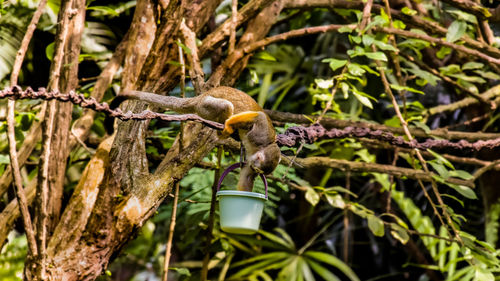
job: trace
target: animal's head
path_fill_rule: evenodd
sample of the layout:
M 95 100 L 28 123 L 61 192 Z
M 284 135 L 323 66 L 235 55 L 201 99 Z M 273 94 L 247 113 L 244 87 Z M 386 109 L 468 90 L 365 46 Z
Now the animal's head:
M 252 169 L 258 173 L 264 174 L 268 174 L 272 173 L 279 163 L 280 162 L 281 152 L 277 144 L 273 143 L 259 150 L 249 157 L 249 163 Z

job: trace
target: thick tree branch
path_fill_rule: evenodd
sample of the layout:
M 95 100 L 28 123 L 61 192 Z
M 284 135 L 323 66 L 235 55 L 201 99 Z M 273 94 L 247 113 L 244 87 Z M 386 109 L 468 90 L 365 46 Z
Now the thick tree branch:
M 451 131 L 443 129 L 438 129 L 427 132 L 419 128 L 409 128 L 412 135 L 419 138 L 427 138 L 436 137 L 451 140 L 464 140 L 471 141 L 495 139 L 500 138 L 500 133 L 467 132 Z M 405 133 L 401 127 L 393 127 L 367 122 L 344 120 L 329 118 L 324 117 L 321 121 L 320 124 L 328 129 L 335 128 L 341 129 L 349 127 L 370 129 L 374 131 L 379 130 L 401 135 Z M 298 114 L 268 110 L 264 110 L 268 114 L 272 120 L 281 123 L 311 124 L 316 120 L 317 116 Z M 471 99 L 477 103 L 477 100 L 471 98 Z M 498 86 L 499 92 L 500 90 L 500 86 Z
M 201 45 L 199 49 L 199 55 L 201 59 L 217 48 L 220 42 L 222 42 L 226 37 L 230 35 L 232 23 L 232 19 L 228 19 L 222 24 L 214 31 L 208 35 L 203 40 Z M 236 24 L 235 29 L 245 23 L 256 15 L 264 8 L 271 4 L 275 0 L 251 0 L 237 12 Z
M 441 0 L 441 1 L 451 5 L 460 9 L 467 12 L 471 13 L 476 16 L 480 19 L 486 19 L 492 16 L 488 9 L 484 7 L 480 4 L 472 1 L 470 0 Z

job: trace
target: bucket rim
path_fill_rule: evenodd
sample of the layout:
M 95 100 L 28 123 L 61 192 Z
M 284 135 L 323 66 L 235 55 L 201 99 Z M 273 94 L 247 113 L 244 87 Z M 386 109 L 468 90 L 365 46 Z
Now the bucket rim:
M 218 191 L 216 194 L 217 197 L 222 196 L 232 196 L 251 197 L 261 199 L 264 201 L 268 200 L 267 199 L 265 195 L 260 193 L 254 192 L 245 191 L 231 190 L 220 190 L 222 191 Z

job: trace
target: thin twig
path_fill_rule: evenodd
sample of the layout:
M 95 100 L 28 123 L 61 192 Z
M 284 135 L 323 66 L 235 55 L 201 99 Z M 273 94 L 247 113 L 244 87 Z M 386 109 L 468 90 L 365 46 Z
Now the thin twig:
M 10 100 L 9 98 L 8 105 L 7 119 L 8 131 L 9 153 L 11 164 L 11 173 L 13 174 L 15 189 L 15 193 L 18 203 L 19 208 L 23 218 L 23 221 L 31 257 L 37 257 L 39 253 L 33 226 L 28 208 L 28 204 L 21 177 L 16 146 L 15 131 L 15 100 Z M 16 55 L 10 79 L 11 86 L 17 85 L 19 73 L 28 47 L 39 20 L 44 11 L 47 1 L 48 0 L 41 0 L 32 18 L 21 43 L 21 45 Z
M 175 230 L 176 218 L 177 207 L 179 196 L 179 189 L 180 185 L 178 180 L 175 184 L 175 192 L 170 223 L 169 232 L 166 248 L 163 270 L 163 276 L 162 281 L 168 281 L 168 270 L 170 261 L 172 244 L 173 242 L 173 235 Z M 178 46 L 179 61 L 181 65 L 181 79 L 180 81 L 181 97 L 185 97 L 185 67 L 184 54 L 180 44 Z M 179 138 L 179 150 L 183 150 L 183 140 L 184 122 L 181 126 Z M 180 43 L 180 39 L 178 42 Z
M 204 73 L 202 68 L 200 62 L 198 54 L 198 49 L 196 43 L 196 34 L 186 25 L 184 21 L 181 22 L 180 29 L 184 38 L 184 42 L 191 52 L 186 56 L 188 62 L 190 66 L 189 71 L 193 85 L 195 89 L 196 94 L 199 95 L 206 90 L 205 85 L 204 77 Z
M 388 82 L 381 61 L 375 60 L 377 65 L 384 85 L 385 91 L 389 96 L 397 116 L 404 130 L 405 134 L 410 141 L 412 141 L 413 137 L 408 129 L 408 125 L 406 121 L 403 117 L 399 109 L 399 106 L 391 90 L 389 82 Z M 428 200 L 432 207 L 434 212 L 441 222 L 443 226 L 446 226 L 441 216 L 437 210 L 437 206 L 433 202 L 421 180 L 418 180 L 419 185 L 420 185 L 425 196 Z M 446 209 L 442 207 L 442 212 L 448 223 L 448 224 L 453 230 L 455 236 L 460 242 L 461 239 L 457 230 L 453 223 L 450 215 Z M 430 182 L 435 196 L 440 206 L 445 206 L 441 196 L 437 188 L 437 185 L 433 178 Z M 413 150 L 427 175 L 431 173 L 428 168 L 425 160 L 418 149 Z M 372 44 L 372 50 L 377 51 L 376 47 Z M 449 233 L 451 238 L 453 236 Z
M 175 184 L 175 192 L 174 199 L 172 207 L 172 212 L 170 221 L 169 232 L 168 238 L 166 246 L 166 250 L 163 269 L 163 276 L 162 280 L 167 281 L 168 279 L 168 270 L 171 256 L 171 252 L 174 233 L 175 229 L 176 221 L 176 216 L 179 194 L 179 182 L 178 180 Z
M 326 157 L 309 157 L 305 158 L 297 158 L 293 167 L 300 168 L 299 165 L 304 166 L 301 168 L 332 168 L 344 171 L 350 170 L 351 172 L 368 173 L 372 172 L 393 175 L 397 177 L 404 177 L 416 180 L 429 182 L 433 180 L 433 177 L 438 176 L 432 172 L 428 173 L 422 170 L 410 168 L 398 167 L 390 165 L 355 161 L 351 161 Z M 473 188 L 474 184 L 472 181 L 449 177 L 445 182 L 467 186 Z M 283 158 L 282 161 L 285 165 L 289 163 L 289 159 Z
M 344 211 L 343 218 L 343 223 L 344 227 L 343 232 L 343 252 L 344 262 L 348 264 L 349 264 L 349 260 L 350 232 L 351 234 L 350 225 L 350 213 L 347 207 Z M 349 192 L 350 188 L 350 170 L 347 170 L 345 174 L 346 183 L 345 187 Z M 345 194 L 345 199 L 347 203 L 349 200 L 349 194 L 347 191 Z
M 48 111 L 46 117 L 42 123 L 43 140 L 42 143 L 42 151 L 40 157 L 40 163 L 38 171 L 37 188 L 37 198 L 36 202 L 37 212 L 37 231 L 38 247 L 40 259 L 40 269 L 37 273 L 41 279 L 46 279 L 46 250 L 48 238 L 48 227 L 49 217 L 48 212 L 49 190 L 49 168 L 51 164 L 50 160 L 52 151 L 52 143 L 53 133 L 55 126 L 57 102 L 54 100 L 48 102 Z M 59 18 L 57 34 L 55 41 L 54 54 L 53 60 L 50 69 L 50 78 L 48 84 L 48 90 L 58 91 L 61 72 L 63 64 L 64 53 L 70 27 L 68 23 L 72 10 L 71 6 L 72 1 L 67 0 L 62 2 L 61 9 L 59 13 Z
M 223 153 L 223 149 L 220 145 L 217 150 L 217 157 L 218 161 L 217 166 L 219 167 L 215 170 L 214 177 L 214 181 L 212 187 L 212 194 L 209 215 L 208 227 L 207 227 L 205 239 L 206 239 L 206 244 L 204 252 L 204 256 L 201 273 L 201 280 L 206 281 L 208 273 L 208 266 L 210 259 L 210 248 L 212 241 L 213 233 L 212 235 L 214 225 L 215 217 L 216 196 L 217 190 L 217 184 L 221 173 L 221 161 Z
M 230 54 L 234 51 L 236 42 L 237 16 L 238 12 L 237 8 L 238 2 L 238 0 L 232 0 L 232 5 L 231 24 L 231 28 L 229 42 L 228 50 L 228 54 Z
M 368 0 L 365 5 L 363 9 L 362 19 L 361 22 L 359 26 L 360 31 L 364 30 L 368 23 L 370 22 L 371 12 L 373 4 L 373 0 Z
M 30 254 L 34 257 L 38 256 L 38 249 L 35 237 L 34 229 L 28 209 L 28 205 L 24 189 L 22 185 L 22 179 L 19 170 L 19 166 L 17 158 L 14 122 L 15 122 L 14 118 L 15 116 L 14 112 L 15 102 L 14 100 L 8 100 L 8 109 L 7 118 L 8 130 L 9 152 L 11 164 L 11 168 L 14 179 L 15 188 L 15 193 L 23 220 L 25 230 L 28 242 L 28 246 L 30 250 Z
M 493 169 L 498 165 L 500 164 L 500 160 L 497 160 L 490 162 L 490 164 L 484 166 L 479 169 L 473 174 L 474 180 L 476 180 L 483 174 L 488 171 Z

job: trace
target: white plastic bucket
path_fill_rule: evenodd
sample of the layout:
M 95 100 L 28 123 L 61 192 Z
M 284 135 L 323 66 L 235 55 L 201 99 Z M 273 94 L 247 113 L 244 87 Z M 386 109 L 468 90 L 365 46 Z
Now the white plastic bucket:
M 219 208 L 221 228 L 224 232 L 238 234 L 253 234 L 258 231 L 261 219 L 265 201 L 267 201 L 267 181 L 264 175 L 260 174 L 265 186 L 265 194 L 253 192 L 232 190 L 225 190 L 219 191 L 221 185 L 223 180 L 228 173 L 242 165 L 243 164 L 238 163 L 232 165 L 224 171 L 219 180 L 217 187 L 218 191 L 216 195 L 219 200 Z
M 230 190 L 218 191 L 217 196 L 219 200 L 220 222 L 222 230 L 229 233 L 240 234 L 253 234 L 258 231 L 261 219 L 265 201 L 267 200 L 264 194 L 253 192 L 251 192 Z

